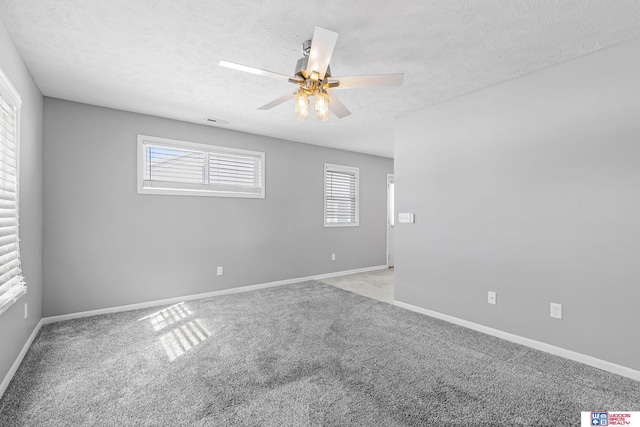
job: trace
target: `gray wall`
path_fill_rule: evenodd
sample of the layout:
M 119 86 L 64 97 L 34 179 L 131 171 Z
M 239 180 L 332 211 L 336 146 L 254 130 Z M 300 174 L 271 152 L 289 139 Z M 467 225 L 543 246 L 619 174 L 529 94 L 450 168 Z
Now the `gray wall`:
M 386 173 L 392 173 L 393 161 L 389 159 L 291 142 L 201 125 L 192 124 L 49 98 L 45 98 L 44 129 L 45 230 L 44 265 L 45 278 L 44 315 L 49 316 L 135 303 L 300 277 L 386 264 Z M 266 152 L 266 199 L 141 195 L 136 193 L 136 134 L 143 134 Z M 324 162 L 360 167 L 360 227 L 323 228 L 323 166 Z M 216 266 L 224 266 L 224 276 L 216 276 Z M 336 253 L 336 261 L 331 261 L 331 253 Z
M 40 93 L 7 31 L 4 22 L 0 18 L 0 66 L 22 98 L 20 141 L 20 168 L 19 195 L 21 252 L 23 271 L 28 287 L 27 294 L 0 316 L 0 381 L 4 378 L 41 317 L 42 307 L 42 233 L 43 229 L 42 182 L 42 129 L 43 99 Z M 28 303 L 29 317 L 25 320 L 23 315 L 24 303 Z
M 395 155 L 397 212 L 416 212 L 416 224 L 399 224 L 396 228 L 396 296 L 397 300 L 640 370 L 640 285 L 640 49 L 640 40 L 632 41 L 402 117 L 396 128 Z M 549 302 L 563 304 L 564 320 L 549 318 Z M 497 291 L 497 306 L 486 304 L 488 290 Z

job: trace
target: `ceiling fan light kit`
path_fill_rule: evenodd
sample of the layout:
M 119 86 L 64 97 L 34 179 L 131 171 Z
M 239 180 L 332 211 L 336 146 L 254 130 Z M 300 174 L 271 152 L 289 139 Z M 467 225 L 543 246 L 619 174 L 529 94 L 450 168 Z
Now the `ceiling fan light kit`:
M 295 97 L 295 110 L 298 120 L 306 120 L 309 115 L 309 97 L 313 97 L 316 116 L 320 121 L 327 121 L 331 111 L 340 119 L 352 114 L 328 89 L 347 89 L 356 87 L 402 85 L 404 75 L 402 73 L 362 76 L 332 77 L 329 63 L 337 41 L 338 33 L 319 27 L 315 27 L 313 39 L 304 41 L 302 45 L 304 56 L 297 61 L 294 77 L 222 60 L 219 65 L 225 67 L 262 76 L 274 78 L 298 85 L 298 89 L 264 105 L 258 109 L 268 110 Z

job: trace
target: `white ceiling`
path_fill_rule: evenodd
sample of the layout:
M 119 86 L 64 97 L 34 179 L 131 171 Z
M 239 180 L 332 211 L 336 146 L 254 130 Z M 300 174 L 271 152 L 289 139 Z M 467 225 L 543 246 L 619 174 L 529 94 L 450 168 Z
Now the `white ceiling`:
M 0 13 L 43 95 L 47 96 L 198 123 L 208 116 L 231 121 L 225 128 L 389 157 L 393 156 L 394 117 L 423 108 L 640 36 L 640 3 L 630 0 L 515 1 L 511 0 L 447 1 L 332 0 L 299 2 L 288 1 L 134 0 L 87 1 L 83 0 L 0 0 Z M 301 43 L 310 38 L 316 25 L 338 32 L 340 36 L 330 65 L 334 76 L 405 72 L 404 87 L 362 88 L 334 92 L 353 113 L 340 121 L 334 115 L 325 124 L 311 117 L 306 122 L 297 122 L 291 101 L 266 112 L 256 108 L 296 88 L 290 84 L 217 66 L 221 59 L 292 75 L 297 59 L 302 56 Z

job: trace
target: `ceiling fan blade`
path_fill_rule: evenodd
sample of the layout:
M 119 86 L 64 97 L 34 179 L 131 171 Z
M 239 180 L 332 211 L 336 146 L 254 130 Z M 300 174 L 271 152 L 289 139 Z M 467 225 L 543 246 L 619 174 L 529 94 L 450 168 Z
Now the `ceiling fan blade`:
M 338 98 L 334 96 L 329 92 L 327 91 L 328 96 L 329 100 L 329 107 L 332 112 L 340 119 L 341 119 L 351 114 L 351 113 Z
M 220 66 L 245 72 L 289 82 L 294 83 L 299 83 L 303 81 L 300 77 L 294 77 L 261 69 L 244 65 L 223 60 L 219 61 L 219 66 Z
M 330 87 L 333 89 L 345 89 L 368 86 L 399 86 L 403 84 L 404 74 L 402 73 L 395 74 L 387 74 L 373 75 L 359 76 L 331 77 L 329 80 Z M 335 87 L 332 83 L 337 80 L 339 82 Z
M 316 26 L 314 32 L 308 60 L 306 72 L 309 77 L 314 72 L 318 73 L 318 79 L 323 80 L 328 66 L 338 38 L 338 33 Z
M 295 93 L 289 93 L 287 94 L 282 96 L 260 107 L 259 106 L 259 110 L 268 110 L 283 103 L 287 101 L 295 96 Z

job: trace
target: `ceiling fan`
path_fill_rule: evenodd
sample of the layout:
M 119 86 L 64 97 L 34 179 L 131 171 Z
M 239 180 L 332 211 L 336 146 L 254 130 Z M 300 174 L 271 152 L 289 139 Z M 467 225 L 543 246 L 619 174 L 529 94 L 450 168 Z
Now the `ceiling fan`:
M 306 120 L 309 115 L 309 98 L 314 97 L 314 106 L 317 118 L 322 121 L 328 120 L 330 110 L 340 119 L 352 113 L 329 91 L 336 89 L 347 89 L 368 86 L 387 86 L 402 85 L 404 73 L 356 76 L 332 77 L 329 64 L 338 38 L 338 33 L 319 27 L 315 27 L 312 40 L 305 41 L 302 45 L 304 56 L 298 60 L 295 70 L 294 76 L 290 76 L 223 60 L 218 65 L 225 67 L 262 76 L 273 78 L 298 85 L 296 90 L 280 97 L 260 107 L 261 110 L 268 110 L 295 97 L 295 109 L 298 120 Z

